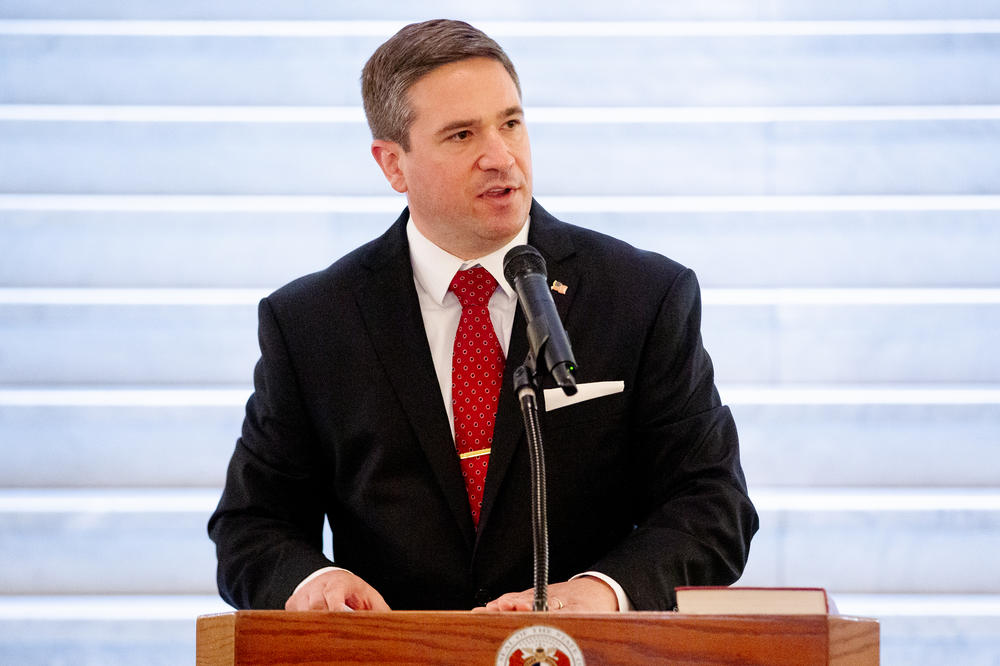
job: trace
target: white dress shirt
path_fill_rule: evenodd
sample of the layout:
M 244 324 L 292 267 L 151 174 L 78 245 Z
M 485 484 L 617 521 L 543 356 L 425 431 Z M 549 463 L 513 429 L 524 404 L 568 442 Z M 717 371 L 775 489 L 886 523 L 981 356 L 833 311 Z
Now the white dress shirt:
M 503 275 L 503 260 L 509 249 L 527 243 L 530 217 L 515 237 L 503 247 L 485 256 L 470 260 L 464 260 L 451 254 L 434 244 L 419 231 L 411 218 L 406 227 L 415 286 L 435 370 L 453 438 L 455 434 L 452 401 L 452 359 L 454 342 L 462 314 L 462 307 L 458 298 L 448 289 L 457 271 L 483 266 L 499 284 L 489 302 L 491 320 L 505 357 L 509 346 L 518 302 L 516 293 Z M 620 610 L 631 610 L 631 604 L 622 587 L 610 577 L 599 572 L 586 572 L 573 577 L 590 576 L 602 580 L 614 590 Z M 312 579 L 337 567 L 326 567 L 311 574 L 296 587 L 296 591 Z M 521 358 L 507 361 L 521 363 Z
M 503 275 L 503 259 L 511 248 L 527 243 L 530 220 L 525 223 L 519 233 L 503 247 L 483 257 L 465 261 L 442 249 L 423 236 L 411 219 L 406 226 L 415 285 L 435 371 L 454 439 L 454 426 L 452 400 L 452 360 L 455 338 L 462 315 L 462 307 L 456 295 L 448 289 L 458 271 L 483 266 L 499 284 L 489 302 L 491 320 L 505 358 L 507 354 L 517 307 L 517 295 Z M 524 359 L 514 359 L 519 365 Z

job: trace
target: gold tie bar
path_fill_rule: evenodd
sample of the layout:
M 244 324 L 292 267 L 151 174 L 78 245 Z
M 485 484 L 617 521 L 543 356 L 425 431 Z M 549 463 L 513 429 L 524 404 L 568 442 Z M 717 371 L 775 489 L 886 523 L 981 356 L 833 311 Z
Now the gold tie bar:
M 490 447 L 489 448 L 481 449 L 467 452 L 459 454 L 459 458 L 462 460 L 483 455 L 488 455 L 491 451 Z

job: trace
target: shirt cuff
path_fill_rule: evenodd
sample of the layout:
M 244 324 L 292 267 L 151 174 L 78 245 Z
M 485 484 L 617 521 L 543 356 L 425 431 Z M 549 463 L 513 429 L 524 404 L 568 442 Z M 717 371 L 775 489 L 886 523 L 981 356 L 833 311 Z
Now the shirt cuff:
M 616 596 L 618 604 L 618 612 L 634 610 L 631 602 L 624 590 L 614 579 L 602 573 L 594 571 L 587 571 L 572 577 L 571 580 L 586 576 L 594 577 L 609 585 L 614 592 Z
M 292 596 L 294 596 L 301 588 L 314 579 L 325 573 L 331 571 L 346 570 L 339 567 L 328 566 L 315 571 L 300 582 L 293 591 Z

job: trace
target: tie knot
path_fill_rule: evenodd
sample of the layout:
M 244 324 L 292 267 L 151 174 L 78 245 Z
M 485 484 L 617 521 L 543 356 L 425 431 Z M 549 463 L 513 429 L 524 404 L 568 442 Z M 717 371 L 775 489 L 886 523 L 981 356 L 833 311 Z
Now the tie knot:
M 478 266 L 471 269 L 457 272 L 448 289 L 453 292 L 459 300 L 463 308 L 474 306 L 485 306 L 488 302 L 498 285 L 492 275 L 484 267 Z

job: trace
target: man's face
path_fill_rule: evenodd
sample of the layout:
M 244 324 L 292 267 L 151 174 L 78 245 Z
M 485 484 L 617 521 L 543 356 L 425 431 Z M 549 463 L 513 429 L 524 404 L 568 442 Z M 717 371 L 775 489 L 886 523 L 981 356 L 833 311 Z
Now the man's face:
M 412 217 L 422 233 L 440 247 L 464 259 L 479 257 L 502 247 L 520 230 L 528 215 L 532 193 L 530 146 L 517 90 L 509 74 L 499 62 L 489 58 L 472 58 L 438 67 L 418 80 L 409 90 L 408 100 L 415 117 L 409 133 L 410 151 L 403 151 L 396 142 L 374 141 L 372 151 L 394 189 L 406 193 Z

